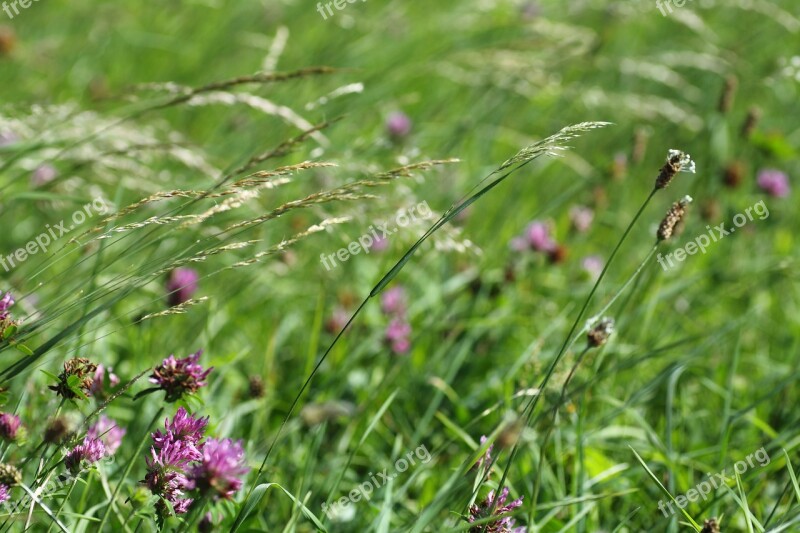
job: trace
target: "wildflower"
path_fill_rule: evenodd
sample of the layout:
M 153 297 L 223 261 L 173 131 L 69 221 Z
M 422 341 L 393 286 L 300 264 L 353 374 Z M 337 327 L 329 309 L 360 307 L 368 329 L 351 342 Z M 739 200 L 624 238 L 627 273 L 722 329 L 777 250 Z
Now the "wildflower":
M 396 139 L 406 137 L 411 132 L 412 122 L 410 118 L 405 114 L 401 112 L 394 112 L 387 117 L 386 124 L 386 129 L 390 136 Z
M 121 445 L 122 439 L 126 433 L 125 429 L 118 426 L 115 421 L 109 418 L 104 415 L 100 415 L 98 422 L 91 426 L 87 431 L 87 439 L 95 439 L 99 440 L 104 444 L 105 450 L 105 454 L 109 456 L 113 455 Z
M 675 176 L 680 172 L 684 172 L 695 173 L 696 169 L 695 164 L 689 155 L 679 150 L 671 149 L 668 154 L 665 165 L 661 169 L 655 183 L 655 189 L 663 189 L 667 187 Z
M 345 327 L 351 315 L 342 307 L 336 307 L 331 316 L 326 320 L 325 327 L 326 331 L 331 334 L 337 334 Z
M 704 525 L 700 533 L 720 533 L 720 529 L 719 524 L 715 518 L 712 518 L 704 521 Z
M 491 453 L 494 446 L 494 444 L 490 444 L 485 453 L 477 462 L 477 466 L 491 465 L 492 461 Z M 487 438 L 484 434 L 480 438 L 480 445 L 482 446 L 487 442 Z
M 772 169 L 765 169 L 759 172 L 757 179 L 757 184 L 759 188 L 770 196 L 779 198 L 788 196 L 791 191 L 787 174 L 778 170 Z
M 67 360 L 64 364 L 64 371 L 58 376 L 59 382 L 55 385 L 48 386 L 64 399 L 86 398 L 86 394 L 90 393 L 93 383 L 93 376 L 97 369 L 96 365 L 86 358 L 74 358 Z
M 524 235 L 529 248 L 535 251 L 551 252 L 556 246 L 555 242 L 550 235 L 550 228 L 545 222 L 537 221 L 533 221 L 526 229 Z
M 681 222 L 686 212 L 686 209 L 692 201 L 691 197 L 687 195 L 679 201 L 672 204 L 665 217 L 660 224 L 657 233 L 657 238 L 659 242 L 670 238 L 673 234 L 677 225 Z
M 614 320 L 610 318 L 604 317 L 597 322 L 587 334 L 587 342 L 589 347 L 599 347 L 604 345 L 614 330 Z
M 374 239 L 372 244 L 370 246 L 370 251 L 381 252 L 387 249 L 388 245 L 388 239 L 382 236 L 378 236 L 378 237 Z
M 219 440 L 209 439 L 204 443 L 201 462 L 192 469 L 190 476 L 190 487 L 197 489 L 202 495 L 212 495 L 216 499 L 228 499 L 243 486 L 241 477 L 250 471 L 245 462 L 241 441 L 235 442 L 230 439 Z
M 37 167 L 31 174 L 31 184 L 38 187 L 44 185 L 57 177 L 58 173 L 56 169 L 52 165 L 44 164 Z
M 169 446 L 170 443 L 177 442 L 182 442 L 185 446 L 185 454 L 192 460 L 199 460 L 201 456 L 200 449 L 200 442 L 204 435 L 205 429 L 208 423 L 209 417 L 201 418 L 196 418 L 187 412 L 185 408 L 180 407 L 171 422 L 169 419 L 165 420 L 165 434 L 158 430 L 152 434 L 154 450 L 158 451 Z
M 401 286 L 394 286 L 383 293 L 381 297 L 381 308 L 384 314 L 388 316 L 395 315 L 400 315 L 404 313 L 406 308 L 406 297 L 404 288 Z
M 0 413 L 0 438 L 7 441 L 15 441 L 17 438 L 21 423 L 19 417 L 15 415 L 7 413 Z
M 0 484 L 9 487 L 21 483 L 22 479 L 22 474 L 17 468 L 12 465 L 4 463 L 0 463 Z
M 9 491 L 9 487 L 3 484 L 0 484 L 0 503 L 2 503 L 10 499 Z
M 581 233 L 586 232 L 590 228 L 594 218 L 594 213 L 591 208 L 584 206 L 576 205 L 571 208 L 569 212 L 569 217 L 575 230 Z
M 162 448 L 151 447 L 150 456 L 146 460 L 147 472 L 145 478 L 142 482 L 156 495 L 172 504 L 176 513 L 181 514 L 187 511 L 192 500 L 185 501 L 184 495 L 189 485 L 186 471 L 196 456 L 196 449 L 184 441 L 168 441 Z M 165 516 L 160 511 L 159 516 Z
M 199 274 L 194 269 L 186 268 L 177 268 L 171 272 L 170 276 L 166 284 L 166 288 L 168 303 L 171 307 L 182 304 L 192 298 L 198 287 Z
M 106 385 L 106 369 L 103 364 L 98 364 L 94 374 L 92 383 L 90 387 L 90 392 L 92 396 L 98 399 L 105 399 L 108 395 L 108 389 L 115 387 L 120 383 L 119 377 L 114 374 L 111 368 L 108 368 L 108 388 Z
M 10 318 L 10 314 L 8 310 L 15 302 L 14 298 L 10 292 L 6 292 L 0 300 L 0 321 L 5 321 Z
M 171 402 L 177 401 L 186 393 L 192 394 L 202 387 L 206 385 L 205 379 L 214 367 L 205 369 L 197 362 L 203 350 L 201 350 L 185 358 L 177 359 L 172 355 L 165 359 L 160 366 L 156 367 L 150 378 L 150 382 L 156 384 L 166 392 L 166 401 Z
M 586 257 L 581 261 L 581 265 L 582 269 L 590 275 L 593 279 L 597 279 L 600 275 L 604 266 L 604 261 L 600 256 L 596 255 L 591 255 Z
M 524 528 L 514 528 L 515 521 L 510 516 L 500 517 L 514 510 L 522 505 L 522 497 L 512 501 L 506 505 L 509 492 L 508 488 L 504 488 L 495 504 L 495 491 L 490 491 L 486 498 L 480 505 L 474 504 L 470 506 L 468 520 L 470 523 L 493 516 L 498 516 L 497 520 L 475 526 L 469 530 L 472 533 L 484 532 L 489 533 L 523 533 L 527 530 Z
M 82 469 L 95 463 L 101 459 L 105 454 L 105 446 L 102 441 L 96 438 L 91 438 L 87 435 L 83 442 L 72 449 L 66 456 L 64 460 L 66 468 L 74 475 L 78 474 Z
M 254 375 L 249 377 L 249 393 L 250 397 L 255 399 L 262 398 L 265 393 L 265 387 L 263 379 L 260 376 Z
M 412 331 L 410 324 L 401 318 L 395 318 L 388 325 L 385 333 L 385 337 L 394 352 L 399 355 L 408 352 L 410 345 L 409 337 Z

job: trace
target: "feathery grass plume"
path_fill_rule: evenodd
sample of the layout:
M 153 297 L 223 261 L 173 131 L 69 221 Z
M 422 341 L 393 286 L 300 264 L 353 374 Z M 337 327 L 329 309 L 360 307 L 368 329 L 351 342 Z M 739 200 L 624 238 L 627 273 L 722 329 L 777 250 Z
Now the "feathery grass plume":
M 686 213 L 688 207 L 691 203 L 693 201 L 691 197 L 687 195 L 680 200 L 673 203 L 658 228 L 657 233 L 657 240 L 660 242 L 668 239 L 674 234 L 676 227 L 683 219 Z
M 655 183 L 655 189 L 665 189 L 679 172 L 695 173 L 695 164 L 689 155 L 679 150 L 671 149 L 668 154 L 665 165 L 661 169 Z
M 294 414 L 295 409 L 324 362 L 344 333 L 371 299 L 376 297 L 400 272 L 427 239 L 466 209 L 514 173 L 541 156 L 556 156 L 566 148 L 565 143 L 580 136 L 582 133 L 607 126 L 609 122 L 585 122 L 565 127 L 553 135 L 528 146 L 506 161 L 502 165 L 485 177 L 457 202 L 452 205 L 405 253 L 401 258 L 379 281 L 356 309 L 350 318 L 318 360 L 291 403 L 290 407 L 271 442 L 245 498 L 246 504 L 238 511 L 232 530 L 233 532 L 240 527 L 253 507 L 249 501 L 267 464 L 273 450 L 288 422 Z M 256 505 L 263 496 L 262 492 L 252 504 Z

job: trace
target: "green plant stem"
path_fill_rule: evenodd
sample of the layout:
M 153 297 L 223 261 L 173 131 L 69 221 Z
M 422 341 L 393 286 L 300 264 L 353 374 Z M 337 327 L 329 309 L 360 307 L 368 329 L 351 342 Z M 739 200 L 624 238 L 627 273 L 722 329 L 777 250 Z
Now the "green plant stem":
M 605 265 L 571 327 L 559 351 L 547 371 L 538 389 L 537 394 L 532 397 L 523 411 L 525 422 L 524 427 L 529 426 L 538 401 L 550 380 L 556 367 L 562 358 L 568 346 L 574 341 L 573 336 L 588 307 L 618 252 L 634 226 L 658 190 L 654 188 L 645 200 L 625 230 L 622 236 L 610 255 Z M 504 470 L 498 487 L 502 488 L 507 478 L 508 472 L 519 450 L 519 441 L 517 441 L 512 448 L 507 464 Z M 531 516 L 535 511 L 535 501 L 532 501 Z M 493 505 L 492 513 L 497 506 L 497 499 Z
M 114 503 L 124 483 L 133 467 L 145 444 L 150 436 L 149 431 L 150 429 L 162 415 L 165 409 L 163 404 L 156 413 L 150 423 L 146 426 L 145 433 L 129 461 L 128 461 L 120 479 L 105 510 L 97 531 L 102 532 L 108 521 Z
M 58 517 L 65 506 L 70 497 L 73 492 L 79 478 L 76 476 L 73 480 L 70 486 L 66 495 L 59 506 L 55 513 L 55 517 L 58 518 Z M 47 530 L 47 533 L 51 531 L 53 523 L 51 523 Z

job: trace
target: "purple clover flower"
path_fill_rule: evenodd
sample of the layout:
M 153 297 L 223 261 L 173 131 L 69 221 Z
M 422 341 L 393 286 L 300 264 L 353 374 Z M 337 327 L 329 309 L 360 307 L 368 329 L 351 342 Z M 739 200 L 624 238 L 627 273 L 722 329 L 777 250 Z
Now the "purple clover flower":
M 514 528 L 515 520 L 508 516 L 499 518 L 501 515 L 506 514 L 521 506 L 522 502 L 522 497 L 513 501 L 506 505 L 509 492 L 508 488 L 504 488 L 495 505 L 495 491 L 490 491 L 485 500 L 479 504 L 470 505 L 468 521 L 471 523 L 492 516 L 499 517 L 496 521 L 485 523 L 470 529 L 470 532 L 484 531 L 488 533 L 524 533 L 527 529 L 523 527 L 518 528 Z
M 177 268 L 171 272 L 170 276 L 166 284 L 166 288 L 168 303 L 171 307 L 184 303 L 193 297 L 198 288 L 199 274 L 194 269 L 186 268 Z
M 410 348 L 410 342 L 409 338 L 412 331 L 410 324 L 405 320 L 401 318 L 394 318 L 387 327 L 385 334 L 385 338 L 389 343 L 394 353 L 399 355 L 407 353 Z
M 757 177 L 757 183 L 759 188 L 770 196 L 780 198 L 788 196 L 791 192 L 788 175 L 780 170 L 772 169 L 765 169 L 760 171 Z
M 591 255 L 584 258 L 581 262 L 581 266 L 584 271 L 588 273 L 591 278 L 596 280 L 601 274 L 605 264 L 603 259 L 597 255 Z
M 9 488 L 8 486 L 4 484 L 0 484 L 0 503 L 2 503 L 10 499 Z
M 157 385 L 166 392 L 166 402 L 172 402 L 176 401 L 187 393 L 191 394 L 206 385 L 205 379 L 214 368 L 204 369 L 198 362 L 203 350 L 201 350 L 185 358 L 177 359 L 172 355 L 165 359 L 160 366 L 156 367 L 149 381 Z
M 189 481 L 185 474 L 191 463 L 196 459 L 196 448 L 182 441 L 169 441 L 159 449 L 152 447 L 150 451 L 150 457 L 146 458 L 147 472 L 143 483 L 150 489 L 152 493 L 170 502 L 178 515 L 187 510 L 192 500 L 185 501 L 184 495 L 189 486 Z
M 209 417 L 201 418 L 195 418 L 187 412 L 185 408 L 180 407 L 171 422 L 169 419 L 165 420 L 165 434 L 158 430 L 152 434 L 154 444 L 153 448 L 157 451 L 169 446 L 173 442 L 181 442 L 186 445 L 186 456 L 195 461 L 201 459 L 202 455 L 200 451 L 200 442 L 204 435 L 205 429 L 208 423 Z
M 105 385 L 106 370 L 108 371 L 108 382 L 111 387 L 116 387 L 120 382 L 120 378 L 113 373 L 111 368 L 106 369 L 102 364 L 98 364 L 94 374 L 90 388 L 91 395 L 99 399 L 103 399 L 107 396 L 107 392 Z
M 82 468 L 92 465 L 101 459 L 105 453 L 105 447 L 102 441 L 98 439 L 93 439 L 88 437 L 84 439 L 82 444 L 78 445 L 67 454 L 64 461 L 67 468 L 73 475 L 77 475 Z
M 104 415 L 100 415 L 97 423 L 88 428 L 86 438 L 100 440 L 103 444 L 105 448 L 105 452 L 107 456 L 114 455 L 122 443 L 122 439 L 126 433 L 126 429 L 119 427 L 115 421 L 109 418 Z
M 537 251 L 549 252 L 554 250 L 556 246 L 555 241 L 551 238 L 550 229 L 547 223 L 540 221 L 533 221 L 527 227 L 524 235 L 528 245 L 532 250 Z
M 406 137 L 411 132 L 412 126 L 412 121 L 405 113 L 399 112 L 394 112 L 387 117 L 386 124 L 386 129 L 390 136 L 396 139 Z
M 0 298 L 0 321 L 7 320 L 10 316 L 8 309 L 16 302 L 10 292 L 6 292 L 2 298 Z
M 381 297 L 381 308 L 384 314 L 388 316 L 405 314 L 406 306 L 406 297 L 404 288 L 398 285 L 386 290 Z
M 208 439 L 205 443 L 202 450 L 202 459 L 192 470 L 190 476 L 190 487 L 197 489 L 202 495 L 211 495 L 216 499 L 228 499 L 242 487 L 241 477 L 248 473 L 250 469 L 246 464 L 243 447 L 240 441 L 235 442 L 230 439 L 219 440 L 215 439 Z
M 21 423 L 20 418 L 14 414 L 4 413 L 0 413 L 0 438 L 7 441 L 16 441 Z

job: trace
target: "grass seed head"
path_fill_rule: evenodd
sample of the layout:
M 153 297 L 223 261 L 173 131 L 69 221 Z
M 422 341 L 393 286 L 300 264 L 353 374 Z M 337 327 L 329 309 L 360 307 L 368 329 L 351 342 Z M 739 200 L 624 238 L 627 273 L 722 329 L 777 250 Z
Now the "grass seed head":
M 684 172 L 695 173 L 696 169 L 695 164 L 690 155 L 679 150 L 671 149 L 668 154 L 665 165 L 661 169 L 655 183 L 655 189 L 665 189 L 679 172 Z
M 692 198 L 688 195 L 683 197 L 680 201 L 673 203 L 671 207 L 668 211 L 665 217 L 660 224 L 657 233 L 657 238 L 659 242 L 669 239 L 675 232 L 675 228 L 682 220 L 686 213 L 688 205 L 692 202 Z

